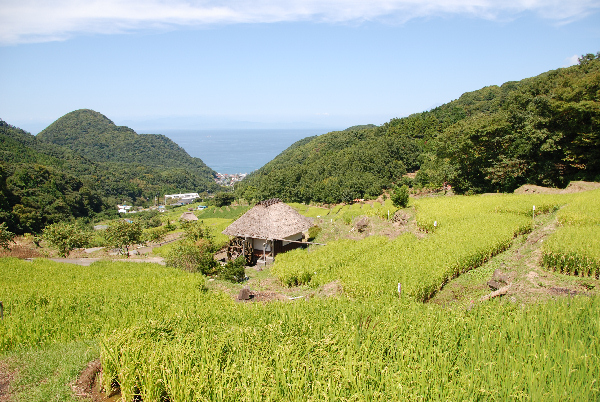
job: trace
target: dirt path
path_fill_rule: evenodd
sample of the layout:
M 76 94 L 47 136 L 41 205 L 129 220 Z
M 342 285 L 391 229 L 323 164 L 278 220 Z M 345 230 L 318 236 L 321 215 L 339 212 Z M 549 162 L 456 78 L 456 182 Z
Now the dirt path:
M 0 361 L 0 402 L 7 402 L 11 401 L 11 391 L 10 384 L 14 379 L 17 373 L 17 370 L 10 371 L 6 363 Z

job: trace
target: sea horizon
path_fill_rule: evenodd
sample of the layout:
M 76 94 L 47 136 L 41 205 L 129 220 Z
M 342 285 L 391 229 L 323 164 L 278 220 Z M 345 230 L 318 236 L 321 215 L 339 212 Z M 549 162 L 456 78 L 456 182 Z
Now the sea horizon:
M 333 130 L 331 128 L 315 129 L 211 129 L 201 130 L 179 129 L 143 130 L 147 133 L 163 134 L 183 148 L 190 156 L 200 158 L 209 167 L 219 173 L 228 174 L 236 174 L 249 173 L 262 167 L 294 143 L 304 138 L 324 134 Z

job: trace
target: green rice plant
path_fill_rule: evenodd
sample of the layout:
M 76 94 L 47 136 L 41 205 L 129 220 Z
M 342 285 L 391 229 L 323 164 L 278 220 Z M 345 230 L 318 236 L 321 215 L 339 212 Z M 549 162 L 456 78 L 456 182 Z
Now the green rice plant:
M 87 267 L 38 259 L 27 261 L 3 257 L 0 261 L 0 295 L 4 308 L 4 318 L 0 323 L 0 352 L 40 346 L 55 343 L 92 339 L 103 333 L 165 315 L 183 313 L 204 297 L 205 277 L 200 274 L 192 274 L 155 264 L 118 262 L 96 262 Z
M 557 217 L 560 227 L 546 241 L 542 249 L 542 264 L 549 269 L 570 275 L 584 276 L 600 278 L 600 190 L 595 190 L 570 195 L 567 205 L 558 212 Z
M 328 209 L 319 207 L 311 206 L 301 215 L 311 218 L 324 217 L 328 215 L 329 211 Z
M 214 206 L 210 206 L 203 210 L 196 212 L 196 216 L 201 220 L 217 218 L 224 219 L 230 219 L 234 220 L 238 218 L 250 209 L 250 206 L 230 206 L 226 207 L 218 208 Z
M 568 205 L 558 212 L 558 220 L 561 225 L 566 226 L 589 226 L 600 225 L 600 190 L 595 190 L 593 191 L 588 191 L 571 195 Z
M 201 313 L 156 320 L 112 333 L 102 339 L 103 382 L 106 388 L 113 380 L 120 384 L 124 399 L 185 401 L 208 400 L 264 401 L 347 400 L 596 400 L 600 397 L 600 360 L 599 325 L 600 299 L 580 298 L 524 307 L 495 301 L 469 311 L 442 309 L 436 306 L 397 302 L 385 297 L 356 302 L 348 299 L 313 300 L 302 303 L 277 303 L 246 305 L 220 304 L 218 309 L 212 308 L 214 300 L 204 299 Z
M 353 297 L 369 297 L 375 295 L 396 294 L 398 282 L 402 284 L 403 294 L 419 301 L 425 301 L 431 297 L 452 278 L 479 266 L 495 255 L 510 247 L 515 236 L 530 231 L 532 227 L 532 218 L 522 213 L 531 200 L 514 196 L 431 198 L 415 200 L 418 225 L 430 234 L 423 239 L 417 239 L 414 235 L 406 234 L 391 241 L 384 237 L 372 237 L 359 241 L 346 240 L 330 242 L 326 246 L 307 251 L 299 250 L 279 256 L 271 270 L 283 283 L 290 286 L 304 284 L 317 287 L 336 280 L 341 282 L 345 292 Z M 561 200 L 546 200 L 546 211 L 553 211 Z M 359 208 L 345 207 L 339 215 L 351 214 Z

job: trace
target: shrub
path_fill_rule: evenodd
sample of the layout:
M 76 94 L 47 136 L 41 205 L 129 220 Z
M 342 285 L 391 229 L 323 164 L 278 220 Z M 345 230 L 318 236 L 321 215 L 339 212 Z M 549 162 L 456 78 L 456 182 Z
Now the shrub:
M 309 227 L 308 234 L 310 240 L 314 240 L 322 230 L 323 229 L 319 226 L 314 226 L 310 228 Z
M 230 205 L 235 199 L 235 195 L 232 193 L 220 192 L 216 194 L 214 198 L 214 202 L 215 206 L 219 207 L 226 206 Z
M 238 283 L 243 281 L 245 278 L 245 258 L 242 256 L 240 256 L 234 260 L 227 262 L 226 265 L 221 268 L 219 274 L 219 278 L 225 280 Z
M 157 243 L 162 241 L 166 235 L 169 229 L 165 226 L 158 226 L 160 227 L 153 228 L 147 231 L 144 235 L 146 241 L 151 242 Z
M 16 243 L 14 241 L 15 233 L 9 231 L 6 222 L 3 222 L 0 226 L 0 247 L 5 248 L 3 249 L 9 250 L 10 248 L 9 246 L 11 242 Z
M 409 192 L 407 184 L 402 186 L 398 188 L 397 186 L 394 190 L 394 193 L 392 194 L 391 199 L 395 207 L 402 208 L 403 208 L 407 207 L 409 199 Z
M 200 241 L 195 244 L 188 241 L 184 241 L 173 247 L 167 254 L 165 261 L 167 266 L 178 268 L 188 272 L 200 272 L 206 275 L 214 274 L 218 265 L 217 261 L 214 260 L 213 253 L 211 252 L 212 246 L 208 241 Z
M 54 247 L 58 249 L 59 256 L 66 258 L 73 249 L 87 246 L 91 237 L 91 233 L 85 231 L 80 227 L 74 223 L 58 222 L 45 227 L 43 231 L 43 238 L 47 241 Z
M 184 230 L 186 234 L 186 238 L 192 241 L 197 241 L 201 239 L 205 239 L 210 241 L 212 244 L 213 237 L 211 233 L 209 228 L 204 225 L 203 221 L 182 221 L 181 226 Z

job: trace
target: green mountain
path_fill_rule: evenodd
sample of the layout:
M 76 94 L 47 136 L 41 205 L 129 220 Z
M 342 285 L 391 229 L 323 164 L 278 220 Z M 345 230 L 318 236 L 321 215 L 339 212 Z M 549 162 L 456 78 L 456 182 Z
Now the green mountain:
M 95 162 L 106 162 L 134 164 L 165 168 L 187 169 L 191 174 L 195 174 L 212 182 L 217 173 L 206 166 L 201 159 L 189 156 L 186 151 L 164 135 L 148 134 L 138 134 L 130 128 L 116 125 L 104 115 L 88 109 L 81 109 L 69 113 L 57 120 L 37 135 L 37 139 L 41 142 L 63 146 Z
M 525 183 L 562 187 L 572 180 L 600 180 L 600 55 L 588 55 L 581 58 L 579 65 L 547 72 L 535 77 L 465 93 L 458 99 L 431 110 L 391 121 L 381 126 L 359 126 L 298 141 L 260 169 L 249 175 L 237 188 L 238 194 L 247 198 L 263 199 L 277 197 L 290 201 L 302 202 L 313 201 L 330 203 L 377 196 L 385 189 L 402 182 L 422 186 L 440 186 L 447 181 L 459 193 L 510 191 Z M 401 176 L 406 172 L 418 172 L 414 182 Z
M 217 191 L 221 188 L 214 181 L 215 172 L 206 166 L 200 159 L 189 156 L 181 147 L 162 135 L 139 135 L 129 128 L 117 126 L 102 114 L 89 110 L 78 110 L 60 118 L 36 137 L 0 120 L 0 222 L 8 222 L 10 230 L 17 233 L 38 232 L 47 224 L 73 217 L 89 217 L 104 211 L 113 212 L 116 202 L 136 202 L 169 192 L 192 192 Z

